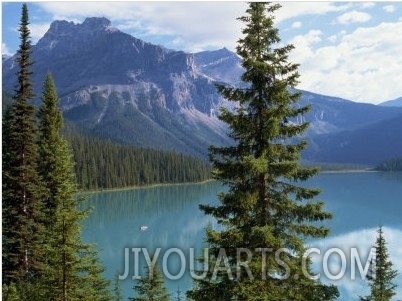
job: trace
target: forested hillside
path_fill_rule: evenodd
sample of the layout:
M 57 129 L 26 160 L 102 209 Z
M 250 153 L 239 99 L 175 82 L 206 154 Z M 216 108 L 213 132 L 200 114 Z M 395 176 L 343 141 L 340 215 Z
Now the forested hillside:
M 72 148 L 76 164 L 75 169 L 77 177 L 77 181 L 80 189 L 87 190 L 105 189 L 165 183 L 197 182 L 207 180 L 210 176 L 211 169 L 208 163 L 202 160 L 174 152 L 170 152 L 140 148 L 130 145 L 117 144 L 108 140 L 97 137 L 94 137 L 73 131 L 69 128 L 64 133 Z
M 66 125 L 63 130 L 63 134 L 69 142 L 73 150 L 75 166 L 75 172 L 77 176 L 77 182 L 81 190 L 89 190 L 119 188 L 133 186 L 149 185 L 163 183 L 173 183 L 196 182 L 204 181 L 210 178 L 211 167 L 206 161 L 186 155 L 172 151 L 170 152 L 159 150 L 141 148 L 130 145 L 119 144 L 108 139 L 96 137 L 74 125 L 66 121 Z M 3 113 L 12 101 L 12 99 L 8 94 L 3 92 Z

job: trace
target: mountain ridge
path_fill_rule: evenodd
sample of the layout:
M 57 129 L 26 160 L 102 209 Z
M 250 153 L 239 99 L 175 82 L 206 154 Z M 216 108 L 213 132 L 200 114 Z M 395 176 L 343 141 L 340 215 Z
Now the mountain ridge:
M 402 142 L 401 144 L 402 130 L 399 124 L 402 124 L 402 114 L 393 118 L 380 121 L 352 131 L 343 131 L 343 132 L 317 136 L 310 140 L 310 145 L 316 146 L 304 152 L 304 159 L 320 162 L 345 163 L 370 164 L 369 165 L 375 166 L 386 160 L 394 158 L 401 157 L 402 153 Z
M 175 51 L 137 39 L 112 27 L 110 21 L 104 18 L 88 18 L 81 24 L 64 21 L 54 21 L 49 30 L 39 42 L 32 47 L 32 58 L 35 62 L 33 80 L 37 95 L 40 95 L 41 82 L 47 71 L 51 71 L 58 89 L 62 109 L 66 118 L 96 133 L 116 140 L 123 143 L 132 143 L 138 146 L 170 150 L 174 149 L 197 155 L 206 156 L 206 146 L 210 143 L 227 143 L 228 139 L 222 132 L 223 125 L 218 121 L 216 108 L 224 101 L 217 93 L 213 82 L 209 77 L 200 73 L 194 63 L 194 55 L 180 51 Z M 3 66 L 3 86 L 10 91 L 16 79 L 12 72 L 15 67 L 7 61 Z M 193 134 L 197 134 L 193 139 L 189 139 Z
M 241 84 L 240 78 L 243 71 L 240 58 L 236 54 L 225 48 L 213 51 L 205 51 L 193 54 L 169 49 L 140 40 L 113 27 L 107 18 L 88 18 L 81 24 L 65 21 L 54 21 L 45 35 L 32 48 L 32 58 L 35 62 L 33 78 L 36 94 L 40 96 L 43 79 L 49 69 L 52 73 L 58 90 L 64 116 L 69 120 L 97 135 L 137 146 L 177 151 L 199 156 L 206 157 L 208 145 L 226 145 L 231 142 L 227 136 L 227 127 L 217 118 L 221 105 L 233 109 L 234 104 L 222 98 L 215 88 L 216 83 L 234 86 Z M 299 105 L 312 104 L 312 110 L 306 115 L 293 122 L 310 121 L 311 125 L 305 136 L 309 138 L 357 130 L 402 114 L 402 109 L 358 103 L 335 97 L 321 95 L 303 90 Z M 14 73 L 16 67 L 13 60 L 5 60 L 3 64 L 3 88 L 7 91 L 12 91 L 16 78 Z
M 394 107 L 402 107 L 402 97 L 399 97 L 399 98 L 392 100 L 383 102 L 379 104 L 379 106 Z

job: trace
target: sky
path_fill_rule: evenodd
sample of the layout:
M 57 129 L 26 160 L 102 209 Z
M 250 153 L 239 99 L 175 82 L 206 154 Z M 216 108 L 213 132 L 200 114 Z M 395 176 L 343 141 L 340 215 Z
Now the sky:
M 282 6 L 275 14 L 275 25 L 278 29 L 283 44 L 293 44 L 295 48 L 289 57 L 290 61 L 300 64 L 299 71 L 301 75 L 298 88 L 321 94 L 339 97 L 355 101 L 376 104 L 402 97 L 402 2 L 287 2 L 280 2 Z M 66 20 L 81 24 L 87 17 L 102 16 L 111 20 L 113 26 L 140 39 L 172 49 L 193 52 L 219 49 L 225 47 L 234 51 L 238 40 L 241 36 L 242 23 L 236 19 L 245 14 L 247 3 L 226 1 L 215 2 L 209 1 L 188 2 L 180 1 L 170 2 L 166 1 L 74 2 L 47 1 L 49 2 L 28 2 L 31 34 L 33 45 L 44 35 L 53 20 Z M 21 12 L 21 2 L 2 2 L 2 54 L 14 54 L 18 47 L 19 37 L 17 30 Z

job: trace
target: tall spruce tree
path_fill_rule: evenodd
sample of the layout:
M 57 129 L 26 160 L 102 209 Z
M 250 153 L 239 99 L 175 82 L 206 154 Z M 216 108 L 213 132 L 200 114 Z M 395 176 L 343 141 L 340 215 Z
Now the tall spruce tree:
M 41 224 L 42 220 L 40 194 L 40 186 L 36 163 L 37 154 L 36 135 L 37 131 L 35 115 L 35 107 L 30 103 L 34 97 L 31 79 L 32 71 L 30 32 L 28 26 L 29 22 L 27 5 L 23 4 L 19 30 L 20 34 L 20 44 L 16 61 L 20 65 L 17 73 L 18 84 L 15 90 L 14 101 L 10 108 L 6 111 L 3 121 L 3 180 L 2 184 L 3 194 L 2 198 L 3 210 L 3 283 L 17 282 L 24 278 L 38 275 L 41 268 L 41 245 L 43 241 Z
M 86 212 L 78 210 L 78 205 L 84 199 L 76 199 L 76 185 L 71 152 L 65 139 L 60 136 L 60 131 L 63 125 L 63 120 L 61 112 L 58 107 L 59 102 L 52 76 L 48 72 L 43 88 L 42 104 L 39 110 L 39 137 L 38 142 L 39 148 L 38 171 L 44 186 L 44 199 L 46 219 L 45 226 L 46 238 L 46 260 L 45 279 L 48 289 L 47 300 L 59 300 L 63 301 L 72 300 L 110 300 L 110 295 L 108 291 L 108 283 L 101 278 L 103 270 L 97 261 L 97 253 L 93 246 L 84 244 L 80 236 L 81 232 L 80 222 L 86 217 Z
M 316 169 L 302 168 L 299 163 L 300 153 L 306 146 L 306 142 L 298 138 L 308 127 L 308 122 L 296 123 L 296 118 L 302 116 L 311 108 L 298 105 L 300 93 L 294 91 L 299 75 L 297 71 L 298 65 L 288 61 L 288 55 L 294 47 L 290 45 L 281 46 L 278 31 L 274 26 L 274 13 L 281 5 L 268 3 L 252 2 L 243 17 L 238 18 L 244 23 L 243 36 L 238 42 L 237 53 L 242 59 L 244 87 L 238 88 L 219 85 L 218 90 L 227 99 L 237 103 L 234 111 L 222 107 L 220 117 L 231 129 L 230 135 L 235 145 L 227 147 L 210 147 L 210 159 L 214 167 L 213 176 L 228 187 L 228 192 L 219 194 L 220 206 L 201 205 L 201 209 L 207 214 L 213 215 L 222 226 L 221 230 L 206 229 L 206 241 L 209 247 L 209 271 L 206 277 L 196 281 L 194 289 L 187 294 L 194 300 L 331 300 L 340 295 L 336 287 L 323 285 L 309 277 L 311 260 L 303 257 L 305 237 L 323 238 L 330 232 L 321 222 L 333 216 L 323 209 L 323 201 L 314 201 L 320 190 L 298 186 L 298 182 L 306 180 L 317 173 Z
M 148 266 L 148 270 L 145 276 L 141 278 L 138 282 L 133 288 L 137 294 L 137 297 L 129 298 L 129 300 L 134 301 L 169 301 L 169 295 L 164 285 L 164 281 L 163 276 L 160 270 L 155 263 L 150 269 Z
M 393 281 L 398 274 L 397 270 L 392 269 L 393 265 L 389 258 L 388 251 L 386 245 L 386 241 L 383 235 L 382 227 L 379 227 L 378 232 L 378 236 L 375 245 L 375 256 L 371 263 L 370 269 L 366 277 L 366 278 L 369 283 L 370 287 L 370 295 L 366 297 L 361 297 L 360 300 L 365 301 L 390 301 L 396 293 L 395 291 L 397 286 Z

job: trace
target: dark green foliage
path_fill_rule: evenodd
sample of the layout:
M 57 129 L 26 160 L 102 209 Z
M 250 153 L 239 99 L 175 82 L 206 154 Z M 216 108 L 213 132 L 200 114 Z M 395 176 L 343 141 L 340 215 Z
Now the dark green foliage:
M 83 244 L 80 235 L 80 223 L 87 213 L 78 211 L 77 206 L 82 200 L 75 200 L 76 189 L 72 158 L 66 140 L 60 137 L 59 132 L 63 124 L 61 112 L 57 109 L 58 101 L 54 84 L 50 74 L 46 79 L 42 98 L 43 104 L 39 111 L 39 132 L 36 125 L 35 107 L 30 103 L 33 97 L 29 76 L 32 73 L 24 69 L 31 66 L 28 56 L 30 47 L 26 5 L 24 4 L 20 31 L 22 43 L 18 61 L 21 66 L 19 87 L 16 91 L 15 101 L 7 106 L 3 119 L 3 273 L 3 300 L 51 300 L 110 300 L 109 283 L 102 278 L 103 269 L 99 264 L 96 251 L 93 246 Z
M 17 285 L 13 282 L 12 282 L 8 284 L 3 284 L 2 289 L 2 300 L 7 301 L 16 301 L 35 300 L 30 298 L 29 292 L 31 291 L 27 286 L 27 282 L 24 280 L 20 280 Z M 35 297 L 36 294 L 31 295 Z
M 119 277 L 119 273 L 120 272 L 116 271 L 114 283 L 114 287 L 113 291 L 114 295 L 114 301 L 121 301 L 123 300 L 123 296 L 121 290 L 120 282 Z
M 383 162 L 378 166 L 377 165 L 376 170 L 383 171 L 402 171 L 402 158 L 392 158 L 394 159 L 390 159 Z
M 7 108 L 11 106 L 13 103 L 14 102 L 13 97 L 6 92 L 3 91 L 2 94 L 2 109 L 3 113 L 6 112 Z
M 375 246 L 375 256 L 371 263 L 369 271 L 366 276 L 366 278 L 370 286 L 370 295 L 366 297 L 360 297 L 360 301 L 390 301 L 396 293 L 395 292 L 397 285 L 393 283 L 394 278 L 397 276 L 398 272 L 392 269 L 392 263 L 389 259 L 388 251 L 386 246 L 386 242 L 383 236 L 383 231 L 381 226 L 378 230 L 378 235 Z
M 9 284 L 3 284 L 2 287 L 2 300 L 5 301 L 20 301 L 21 299 L 19 296 L 15 283 L 11 283 Z
M 65 135 L 72 147 L 76 164 L 75 169 L 78 184 L 81 189 L 90 190 L 148 185 L 163 183 L 199 182 L 209 179 L 211 169 L 208 163 L 200 159 L 178 153 L 147 149 L 142 149 L 129 145 L 117 144 L 105 139 L 94 137 L 88 135 L 78 134 L 76 130 L 68 130 Z
M 169 295 L 164 285 L 164 281 L 163 276 L 160 270 L 156 264 L 152 266 L 151 271 L 149 268 L 145 276 L 138 280 L 138 284 L 133 287 L 137 294 L 137 297 L 129 298 L 129 300 L 134 301 L 169 301 Z
M 331 300 L 340 295 L 335 286 L 325 286 L 307 276 L 302 269 L 310 270 L 311 262 L 308 257 L 303 265 L 304 243 L 306 237 L 320 238 L 326 236 L 329 231 L 321 222 L 332 217 L 330 213 L 323 211 L 323 201 L 313 201 L 321 190 L 297 186 L 297 183 L 306 180 L 317 173 L 317 169 L 303 168 L 300 164 L 300 152 L 306 148 L 306 141 L 294 142 L 309 127 L 307 122 L 296 124 L 288 121 L 304 115 L 311 108 L 297 105 L 300 94 L 293 92 L 299 76 L 296 64 L 288 62 L 288 55 L 294 46 L 286 45 L 281 47 L 277 29 L 273 27 L 273 13 L 281 6 L 252 1 L 247 11 L 247 15 L 238 19 L 246 23 L 243 31 L 244 37 L 239 40 L 237 50 L 245 70 L 242 79 L 245 85 L 241 88 L 218 86 L 220 93 L 227 99 L 237 103 L 237 108 L 233 111 L 223 108 L 220 117 L 231 129 L 230 135 L 236 145 L 227 147 L 210 147 L 210 159 L 214 166 L 213 177 L 229 187 L 228 193 L 219 194 L 220 206 L 201 205 L 201 209 L 207 214 L 213 215 L 224 228 L 220 231 L 207 228 L 207 241 L 210 255 L 209 262 L 209 272 L 206 278 L 196 281 L 194 290 L 188 292 L 189 297 L 196 300 Z M 215 265 L 223 262 L 222 255 L 226 256 L 233 276 L 232 280 L 226 270 L 213 274 Z M 247 249 L 250 256 L 249 269 L 236 267 L 237 260 L 246 261 L 247 255 L 245 250 L 238 253 L 241 248 Z M 270 248 L 263 257 L 261 249 Z M 285 263 L 289 270 L 285 269 L 281 261 Z M 278 258 L 274 255 L 279 251 Z
M 31 47 L 27 7 L 25 3 L 22 7 L 22 15 L 19 29 L 21 42 L 16 61 L 19 66 L 18 75 L 18 84 L 15 90 L 14 101 L 7 109 L 3 118 L 3 180 L 2 184 L 3 194 L 2 200 L 3 210 L 3 248 L 2 252 L 3 258 L 3 283 L 21 280 L 23 277 L 37 275 L 41 268 L 41 246 L 42 238 L 41 220 L 40 185 L 36 169 L 37 148 L 35 139 L 37 130 L 35 116 L 35 107 L 29 102 L 33 99 L 32 84 L 30 79 L 32 63 L 30 59 Z
M 42 301 L 49 300 L 47 296 L 47 289 L 43 281 L 43 277 L 32 276 L 28 276 L 21 280 L 16 283 L 13 282 L 8 285 L 3 284 L 2 300 L 19 301 Z
M 46 217 L 45 228 L 47 240 L 45 245 L 46 255 L 46 268 L 44 272 L 45 277 L 44 282 L 48 290 L 46 297 L 50 300 L 91 300 L 111 300 L 108 291 L 108 284 L 102 277 L 103 268 L 100 267 L 97 258 L 97 253 L 93 247 L 82 243 L 80 222 L 86 217 L 86 212 L 82 212 L 77 209 L 83 199 L 76 199 L 75 195 L 77 191 L 75 183 L 72 156 L 66 140 L 60 136 L 60 131 L 63 125 L 63 118 L 58 106 L 59 102 L 52 76 L 48 74 L 45 81 L 43 89 L 42 104 L 39 111 L 39 137 L 38 142 L 39 148 L 38 171 L 45 189 L 43 199 Z
M 74 192 L 74 184 L 73 164 L 71 160 L 67 143 L 59 134 L 63 124 L 63 118 L 58 106 L 58 100 L 55 86 L 52 77 L 48 73 L 43 87 L 42 104 L 38 111 L 39 127 L 38 152 L 39 156 L 38 163 L 38 172 L 46 189 L 45 194 L 43 198 L 46 212 L 47 212 L 46 220 L 50 225 L 49 229 L 55 225 L 55 215 L 60 197 L 61 198 L 71 197 Z M 61 191 L 64 195 L 60 196 Z
M 79 265 L 80 269 L 79 278 L 79 289 L 76 295 L 76 300 L 97 301 L 113 301 L 112 293 L 110 290 L 110 281 L 105 279 L 103 276 L 105 269 L 101 264 L 98 256 L 98 252 L 93 244 L 83 246 L 85 247 L 80 249 L 79 256 Z

